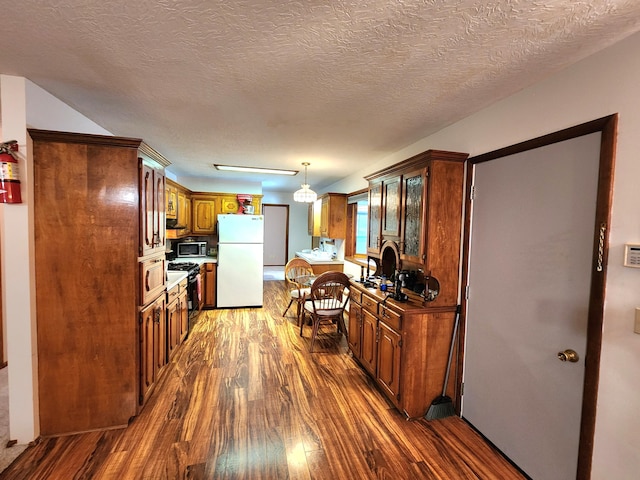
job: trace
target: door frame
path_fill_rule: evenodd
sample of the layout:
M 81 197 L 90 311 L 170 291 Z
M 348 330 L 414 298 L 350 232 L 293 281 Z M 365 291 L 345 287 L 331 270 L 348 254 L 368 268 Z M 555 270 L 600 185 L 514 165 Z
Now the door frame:
M 279 204 L 263 203 L 262 206 L 263 217 L 265 212 L 265 207 L 278 207 L 285 208 L 286 212 L 285 227 L 285 237 L 284 254 L 285 264 L 289 257 L 288 253 L 289 249 L 289 228 L 290 210 L 290 206 L 287 204 Z M 270 265 L 264 265 L 267 266 L 272 266 Z
M 476 165 L 481 163 L 594 133 L 601 133 L 600 153 L 592 260 L 592 269 L 587 326 L 587 343 L 585 359 L 585 369 L 577 470 L 577 478 L 589 478 L 591 473 L 597 402 L 604 308 L 609 247 L 610 224 L 613 190 L 613 177 L 615 161 L 618 114 L 613 114 L 592 121 L 470 158 L 467 165 L 462 276 L 463 293 L 469 283 L 469 271 L 472 206 L 472 184 Z M 459 355 L 457 361 L 459 374 L 457 379 L 458 391 L 456 403 L 459 415 L 461 406 L 467 303 L 466 295 L 463 294 L 460 331 L 458 347 Z

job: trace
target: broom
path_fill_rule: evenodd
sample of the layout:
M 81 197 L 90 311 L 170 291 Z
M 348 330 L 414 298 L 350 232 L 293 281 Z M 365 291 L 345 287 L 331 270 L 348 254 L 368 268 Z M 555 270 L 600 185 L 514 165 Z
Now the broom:
M 456 314 L 449 353 L 448 360 L 443 387 L 442 394 L 433 400 L 425 416 L 426 420 L 432 420 L 444 418 L 455 415 L 452 399 L 446 395 L 446 390 L 449 378 L 453 353 L 459 321 L 461 306 L 457 305 L 456 310 Z

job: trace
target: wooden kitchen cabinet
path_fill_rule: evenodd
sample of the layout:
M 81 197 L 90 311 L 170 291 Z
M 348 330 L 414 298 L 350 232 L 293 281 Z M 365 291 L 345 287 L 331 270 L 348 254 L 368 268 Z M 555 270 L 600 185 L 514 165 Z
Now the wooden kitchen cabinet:
M 167 357 L 171 359 L 184 339 L 186 335 L 188 327 L 188 314 L 186 302 L 187 298 L 187 284 L 188 280 L 185 278 L 172 288 L 167 294 Z M 186 326 L 184 317 L 186 313 L 187 321 Z
M 337 238 L 342 239 L 346 238 L 347 212 L 347 194 L 327 193 L 320 197 L 321 210 L 320 217 L 320 236 L 333 239 Z
M 426 259 L 425 246 L 424 214 L 427 195 L 426 189 L 427 183 L 427 168 L 422 168 L 415 171 L 409 172 L 403 175 L 402 180 L 403 184 L 402 191 L 402 228 L 400 240 L 400 258 L 405 261 L 417 264 L 423 263 Z
M 188 298 L 186 283 L 183 288 L 181 285 L 181 288 L 179 298 L 179 342 L 182 343 L 186 338 L 189 332 L 189 321 Z
M 204 293 L 204 308 L 216 308 L 216 272 L 217 264 L 212 262 L 208 262 L 204 264 L 205 268 Z
M 140 272 L 140 305 L 144 306 L 156 299 L 160 295 L 164 293 L 166 283 L 165 268 L 165 253 L 160 254 L 139 262 Z
M 402 177 L 398 175 L 383 180 L 382 185 L 382 200 L 381 221 L 382 235 L 384 240 L 388 240 L 399 241 L 400 237 L 401 220 L 401 211 Z
M 166 249 L 166 239 L 165 235 L 166 229 L 165 210 L 165 177 L 163 169 L 150 164 L 140 157 L 141 168 L 140 191 L 141 208 L 140 209 L 140 245 L 139 256 L 144 256 L 156 253 L 163 253 Z
M 176 293 L 174 300 L 168 300 L 166 309 L 167 325 L 167 355 L 169 359 L 172 359 L 176 351 L 179 344 L 180 318 L 180 305 L 179 298 Z
M 351 298 L 349 321 L 348 344 L 354 357 L 376 382 L 380 389 L 395 406 L 409 418 L 420 418 L 426 413 L 433 399 L 442 394 L 442 383 L 448 359 L 448 352 L 455 319 L 455 308 L 430 307 L 417 295 L 410 292 L 408 302 L 399 302 L 386 297 L 386 293 L 370 288 L 366 288 L 357 282 L 352 281 Z M 455 351 L 451 374 L 446 394 L 455 399 L 457 391 L 456 375 L 457 371 L 456 353 Z M 362 300 L 360 305 L 354 302 L 354 298 Z
M 320 198 L 314 202 L 308 204 L 308 235 L 315 237 L 319 237 L 321 235 L 320 230 L 320 221 L 322 200 Z
M 167 219 L 176 219 L 178 210 L 177 209 L 177 189 L 176 185 L 167 180 L 165 190 L 165 214 Z
M 190 235 L 192 222 L 191 194 L 189 190 L 167 178 L 166 183 L 166 193 L 167 197 L 172 196 L 172 201 L 167 200 L 167 206 L 171 205 L 174 210 L 173 215 L 167 214 L 167 220 L 172 220 L 171 226 L 167 228 L 166 235 L 168 239 L 175 239 Z
M 140 341 L 140 396 L 139 400 L 140 404 L 145 403 L 152 391 L 163 369 L 167 362 L 166 341 L 167 335 L 166 310 L 166 301 L 163 294 L 153 303 L 142 309 L 139 317 L 140 331 L 139 335 Z
M 123 427 L 139 412 L 139 397 L 147 395 L 146 385 L 153 380 L 153 369 L 159 366 L 157 359 L 145 363 L 145 335 L 153 335 L 151 310 L 164 308 L 152 298 L 149 306 L 143 305 L 141 263 L 164 255 L 164 228 L 155 231 L 165 219 L 163 163 L 153 163 L 149 157 L 153 151 L 139 139 L 28 129 L 32 143 L 34 231 L 36 325 L 38 366 L 37 379 L 39 430 L 42 437 Z M 149 268 L 149 291 L 159 291 L 164 300 L 161 275 Z M 146 306 L 147 322 L 145 331 L 140 322 L 140 314 Z M 73 255 L 61 255 L 75 244 Z
M 172 218 L 177 221 L 176 225 L 185 227 L 178 229 L 167 229 L 167 238 L 176 239 L 191 235 L 214 235 L 217 229 L 217 215 L 222 214 L 237 214 L 239 207 L 238 199 L 236 194 L 213 192 L 193 192 L 185 187 L 171 180 L 167 180 L 167 196 L 170 192 L 175 191 L 175 214 Z M 256 215 L 261 214 L 261 203 L 262 195 L 252 195 L 252 200 L 250 204 L 253 208 Z
M 382 201 L 382 181 L 370 181 L 368 195 L 368 229 L 367 250 L 367 254 L 371 256 L 378 257 L 380 252 L 381 244 L 381 223 Z
M 379 321 L 378 325 L 377 370 L 376 379 L 388 397 L 394 404 L 398 405 L 400 393 L 400 380 L 401 351 L 402 339 L 401 334 L 395 331 L 383 322 Z
M 424 276 L 431 276 L 437 279 L 440 285 L 440 293 L 431 306 L 456 306 L 459 292 L 459 275 L 464 187 L 464 164 L 468 155 L 464 153 L 429 150 L 366 177 L 369 182 L 369 205 L 368 255 L 378 263 L 378 270 L 391 275 L 396 270 L 419 271 L 418 282 L 424 281 Z
M 357 358 L 361 357 L 361 343 L 362 321 L 361 293 L 352 289 L 350 292 L 347 341 L 351 352 Z
M 377 325 L 378 321 L 375 315 L 363 308 L 361 311 L 361 326 L 362 330 L 361 335 L 361 351 L 359 359 L 365 369 L 374 376 L 376 375 L 377 365 Z
M 216 223 L 218 211 L 217 206 L 217 200 L 215 197 L 208 195 L 203 196 L 194 194 L 192 197 L 193 219 L 192 232 L 195 235 L 210 235 L 214 234 L 216 227 Z

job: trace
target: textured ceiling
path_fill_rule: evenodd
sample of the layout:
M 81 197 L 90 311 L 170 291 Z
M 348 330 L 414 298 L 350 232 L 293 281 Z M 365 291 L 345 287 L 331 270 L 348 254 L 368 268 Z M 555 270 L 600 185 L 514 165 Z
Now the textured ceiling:
M 3 21 L 0 51 L 0 73 L 26 77 L 116 135 L 140 137 L 174 163 L 169 169 L 178 175 L 227 178 L 231 175 L 215 171 L 210 164 L 217 163 L 301 169 L 301 162 L 310 161 L 309 182 L 318 190 L 349 174 L 363 170 L 380 159 L 640 29 L 640 0 L 539 1 L 525 0 L 311 0 L 289 1 L 265 0 L 49 0 L 0 0 Z M 296 190 L 303 179 L 301 174 L 292 178 L 264 176 L 263 190 Z

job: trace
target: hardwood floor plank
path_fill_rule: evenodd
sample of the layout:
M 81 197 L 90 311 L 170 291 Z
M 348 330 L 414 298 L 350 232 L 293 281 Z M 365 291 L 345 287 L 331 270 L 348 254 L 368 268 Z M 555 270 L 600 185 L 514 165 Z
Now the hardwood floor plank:
M 295 316 L 281 317 L 289 297 L 283 281 L 265 282 L 265 308 L 211 310 L 202 312 L 189 337 L 167 365 L 145 408 L 125 429 L 41 439 L 0 474 L 0 480 L 67 479 L 113 480 L 240 479 L 363 479 L 436 479 L 497 479 L 520 480 L 524 477 L 460 418 L 453 417 L 431 422 L 423 420 L 407 421 L 380 392 L 373 381 L 349 354 L 345 340 L 329 328 L 322 331 L 316 342 L 316 353 L 309 354 L 310 327 L 301 338 Z

